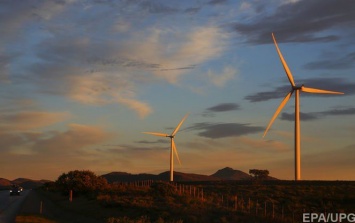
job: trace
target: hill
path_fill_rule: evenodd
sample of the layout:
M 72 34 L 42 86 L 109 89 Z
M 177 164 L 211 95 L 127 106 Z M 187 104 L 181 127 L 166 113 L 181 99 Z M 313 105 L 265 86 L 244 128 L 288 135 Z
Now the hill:
M 27 189 L 31 189 L 36 188 L 41 186 L 45 183 L 48 182 L 52 182 L 48 180 L 35 180 L 24 178 L 18 178 L 14 180 L 11 181 L 7 179 L 1 178 L 0 179 L 0 189 L 8 189 L 10 186 L 14 184 L 19 185 L 24 188 Z
M 239 170 L 235 170 L 229 167 L 225 167 L 225 168 L 219 170 L 215 173 L 210 176 L 215 177 L 224 180 L 251 180 L 252 178 L 250 175 L 244 172 Z
M 215 177 L 206 175 L 190 173 L 174 172 L 174 181 L 180 181 L 178 182 L 189 181 L 217 181 L 221 179 Z M 164 181 L 170 178 L 170 171 L 166 171 L 158 175 L 159 179 L 160 180 Z
M 217 171 L 217 172 L 211 175 L 207 175 L 190 173 L 174 172 L 174 181 L 180 182 L 195 181 L 208 181 L 241 180 L 250 180 L 253 178 L 248 174 L 239 170 L 235 170 L 229 167 L 227 167 Z M 113 172 L 103 175 L 102 175 L 109 183 L 118 182 L 131 182 L 149 180 L 156 180 L 167 181 L 169 178 L 171 172 L 167 171 L 157 175 L 153 174 L 132 174 L 124 172 Z M 268 180 L 276 180 L 276 178 L 268 177 Z
M 8 180 L 3 178 L 0 178 L 0 189 L 4 189 L 7 188 L 12 184 L 11 181 Z

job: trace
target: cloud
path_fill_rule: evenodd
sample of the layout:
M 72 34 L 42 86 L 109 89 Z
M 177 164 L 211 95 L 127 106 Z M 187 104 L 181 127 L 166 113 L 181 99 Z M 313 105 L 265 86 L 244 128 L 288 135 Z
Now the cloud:
M 215 116 L 215 113 L 219 112 L 223 112 L 239 110 L 240 109 L 240 105 L 236 103 L 220 103 L 220 104 L 207 108 L 202 114 L 202 116 L 207 117 L 211 117 Z
M 74 169 L 91 169 L 95 171 L 98 164 L 101 166 L 111 166 L 117 162 L 127 164 L 126 160 L 111 154 L 96 152 L 93 147 L 105 142 L 113 137 L 113 133 L 108 132 L 100 127 L 73 123 L 68 125 L 66 130 L 60 131 L 34 132 L 20 132 L 12 133 L 0 131 L 0 156 L 4 171 L 10 173 L 14 176 L 21 176 L 34 177 L 40 179 L 52 179 L 62 173 Z
M 306 121 L 310 121 L 319 119 L 325 116 L 336 116 L 351 115 L 355 115 L 355 108 L 343 108 L 341 109 L 334 109 L 326 111 L 320 112 L 316 112 L 306 113 L 300 112 L 300 116 L 301 120 Z M 294 113 L 289 113 L 283 112 L 280 118 L 282 120 L 290 121 L 294 121 Z
M 303 157 L 303 161 L 304 163 L 303 168 L 308 170 L 304 173 L 305 177 L 312 179 L 314 179 L 317 175 L 317 179 L 330 180 L 355 180 L 355 175 L 353 171 L 354 165 L 353 158 L 355 154 L 355 144 L 352 144 L 336 149 L 326 151 L 322 151 L 318 153 L 308 154 Z
M 56 131 L 52 130 L 46 131 L 33 131 L 29 132 L 27 128 L 21 128 L 16 131 L 0 131 L 0 144 L 1 148 L 0 153 L 5 153 L 23 155 L 30 155 L 32 156 L 45 155 L 49 157 L 56 156 L 64 157 L 67 155 L 72 154 L 78 155 L 82 149 L 101 143 L 111 138 L 113 134 L 107 132 L 100 127 L 76 124 L 68 124 L 68 129 L 64 131 Z M 22 118 L 26 121 L 30 116 L 24 116 Z M 31 117 L 39 118 L 37 116 L 31 116 Z M 82 155 L 84 156 L 85 152 Z
M 260 132 L 264 130 L 264 128 L 256 126 L 250 126 L 250 124 L 230 123 L 196 123 L 192 126 L 187 128 L 186 130 L 194 130 L 201 131 L 197 134 L 200 136 L 213 139 L 219 138 L 240 136 Z
M 355 108 L 343 108 L 341 109 L 333 109 L 328 111 L 320 112 L 320 114 L 325 115 L 353 115 L 355 114 Z
M 355 94 L 355 83 L 349 82 L 342 78 L 313 78 L 309 79 L 301 79 L 296 81 L 299 83 L 304 83 L 305 86 L 311 87 L 328 90 L 338 91 L 343 92 L 347 95 L 351 95 Z M 250 95 L 248 95 L 243 99 L 253 102 L 267 101 L 267 100 L 285 97 L 286 95 L 292 88 L 288 85 L 283 85 L 285 86 L 278 87 L 271 91 L 260 92 Z M 305 93 L 301 96 L 326 97 L 339 97 L 339 95 L 325 94 L 309 94 Z
M 33 130 L 52 125 L 59 122 L 63 121 L 69 118 L 71 114 L 64 112 L 51 113 L 49 112 L 27 111 L 12 113 L 6 113 L 0 114 L 0 118 L 1 126 L 2 130 L 11 131 L 22 131 Z
M 208 108 L 205 110 L 209 111 L 214 112 L 223 112 L 228 111 L 239 110 L 240 108 L 241 107 L 237 104 L 235 103 L 222 103 Z
M 86 125 L 76 124 L 72 124 L 68 125 L 68 130 L 61 132 L 56 131 L 45 133 L 47 134 L 43 135 L 35 141 L 33 146 L 33 150 L 38 152 L 45 153 L 56 154 L 65 152 L 68 153 L 76 153 L 80 150 L 86 147 L 101 143 L 112 137 L 112 134 L 105 131 L 99 127 Z
M 209 78 L 210 82 L 214 84 L 215 86 L 220 87 L 224 86 L 225 84 L 226 83 L 232 79 L 237 75 L 237 70 L 232 67 L 225 67 L 221 73 L 217 74 L 215 73 L 210 70 L 208 71 L 207 76 Z
M 325 31 L 334 30 L 341 30 L 344 32 L 350 31 L 355 19 L 355 15 L 352 10 L 355 6 L 355 2 L 344 0 L 318 0 L 312 1 L 303 0 L 295 2 L 289 2 L 281 5 L 273 12 L 266 11 L 262 14 L 255 16 L 255 19 L 250 22 L 240 23 L 234 23 L 232 26 L 234 30 L 241 34 L 248 36 L 248 43 L 259 44 L 271 43 L 270 38 L 271 32 L 274 32 L 277 36 L 279 42 L 311 42 L 315 41 L 320 42 L 324 42 L 335 41 L 341 38 L 339 35 L 331 34 Z M 256 4 L 256 8 L 261 4 Z
M 28 94 L 39 93 L 48 95 L 63 96 L 81 103 L 94 105 L 119 104 L 136 112 L 139 117 L 143 118 L 152 113 L 153 109 L 147 101 L 143 101 L 139 99 L 141 85 L 154 82 L 165 82 L 178 85 L 182 77 L 190 72 L 201 64 L 219 57 L 226 47 L 229 36 L 223 29 L 208 22 L 193 25 L 175 26 L 170 24 L 170 28 L 166 28 L 166 21 L 160 17 L 172 15 L 186 19 L 184 11 L 185 5 L 181 9 L 181 4 L 168 4 L 164 2 L 138 1 L 95 1 L 79 2 L 69 1 L 51 1 L 47 3 L 29 1 L 23 4 L 7 3 L 0 3 L 5 10 L 0 10 L 1 26 L 8 30 L 5 35 L 9 37 L 4 40 L 5 46 L 13 41 L 20 41 L 20 36 L 28 36 L 23 40 L 24 50 L 18 51 L 16 47 L 7 47 L 0 60 L 2 80 L 9 76 L 20 85 L 24 85 Z M 233 70 L 226 68 L 223 73 L 218 75 L 210 73 L 211 81 L 220 87 L 233 76 Z M 30 54 L 31 60 L 24 59 Z M 84 12 L 86 16 L 78 16 Z M 0 44 L 0 53 L 2 48 Z
M 308 121 L 315 120 L 319 119 L 319 115 L 318 117 L 315 113 L 306 113 L 300 112 L 300 119 L 303 121 Z M 281 115 L 280 119 L 282 120 L 293 121 L 295 120 L 295 116 L 294 113 L 289 113 L 283 112 Z
M 155 28 L 148 28 L 144 30 L 129 34 L 131 38 L 124 39 L 115 43 L 110 41 L 97 43 L 88 36 L 81 38 L 68 36 L 64 34 L 44 40 L 39 44 L 36 52 L 41 61 L 29 65 L 29 71 L 31 75 L 31 80 L 40 92 L 66 96 L 81 103 L 102 105 L 106 104 L 119 103 L 135 111 L 142 118 L 150 114 L 153 110 L 148 103 L 138 99 L 138 89 L 141 83 L 163 80 L 173 84 L 177 83 L 180 76 L 184 75 L 198 64 L 209 60 L 217 56 L 221 53 L 224 46 L 220 41 L 226 36 L 216 27 L 195 27 L 189 32 L 182 34 L 175 35 L 176 31 L 166 31 Z M 226 68 L 223 74 L 211 77 L 216 84 L 221 86 L 233 76 L 233 69 Z M 177 40 L 168 43 L 166 38 L 171 36 Z M 22 81 L 28 83 L 28 77 L 22 76 Z
M 30 24 L 37 23 L 41 24 L 41 22 L 47 21 L 54 17 L 62 12 L 71 1 L 46 1 L 42 2 L 36 1 L 27 1 L 25 2 L 21 1 L 16 0 L 12 1 L 0 1 L 0 8 L 2 9 L 0 13 L 0 25 L 6 32 L 2 37 L 0 41 L 0 49 L 2 44 L 6 44 L 15 40 L 24 39 L 26 35 L 22 33 L 26 33 L 27 29 L 22 29 L 23 26 Z
M 349 69 L 355 67 L 354 63 L 355 59 L 355 52 L 352 52 L 340 58 L 335 58 L 317 61 L 315 62 L 311 62 L 304 65 L 305 70 L 306 69 L 313 70 L 325 69 L 323 70 L 336 70 Z
M 0 83 L 5 82 L 5 83 L 10 81 L 9 77 L 10 71 L 9 71 L 11 63 L 11 61 L 17 57 L 18 55 L 19 54 L 12 53 L 2 52 L 0 46 Z
M 245 96 L 245 98 L 244 99 L 249 101 L 252 102 L 257 102 L 266 101 L 271 99 L 275 99 L 283 97 L 285 97 L 287 93 L 291 90 L 291 87 L 286 85 L 284 86 L 275 88 L 273 91 L 268 91 L 260 92 L 250 95 Z
M 167 143 L 169 141 L 167 140 L 160 139 L 155 141 L 150 141 L 144 140 L 136 141 L 136 143 L 149 144 L 163 143 Z
M 211 0 L 207 3 L 213 5 L 223 4 L 227 3 L 228 0 Z
M 243 137 L 238 138 L 236 143 L 249 147 L 249 149 L 260 151 L 288 151 L 290 150 L 290 146 L 285 144 L 285 143 L 275 140 L 271 140 L 255 139 L 243 136 Z
M 158 2 L 146 1 L 141 1 L 140 4 L 139 4 L 142 9 L 147 11 L 150 13 L 156 14 L 169 13 L 175 13 L 179 11 L 179 10 L 173 7 L 168 6 Z

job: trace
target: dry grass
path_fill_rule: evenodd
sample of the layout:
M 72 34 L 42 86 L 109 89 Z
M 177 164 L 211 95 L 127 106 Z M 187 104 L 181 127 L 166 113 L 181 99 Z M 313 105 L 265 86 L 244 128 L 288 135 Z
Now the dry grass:
M 46 218 L 42 216 L 34 215 L 19 215 L 21 216 L 16 216 L 15 223 L 57 223 L 57 222 Z

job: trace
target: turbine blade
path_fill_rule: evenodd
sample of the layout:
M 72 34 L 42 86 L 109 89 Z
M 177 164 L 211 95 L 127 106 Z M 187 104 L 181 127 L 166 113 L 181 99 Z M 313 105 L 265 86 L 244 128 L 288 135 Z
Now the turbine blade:
M 292 86 L 295 87 L 295 83 L 291 72 L 284 58 L 283 57 L 281 52 L 278 46 L 275 38 L 273 33 L 272 32 L 272 37 L 277 50 L 279 56 L 285 71 L 290 83 L 291 83 Z
M 172 138 L 172 146 L 178 161 L 181 166 L 181 160 L 180 162 L 179 156 L 177 152 L 176 146 L 174 141 Z
M 149 132 L 143 132 L 141 133 L 148 134 L 162 137 L 168 137 L 168 135 L 164 133 Z
M 291 90 L 286 96 L 281 103 L 275 112 L 268 125 L 263 135 L 264 138 L 267 133 L 269 129 L 280 112 L 286 104 L 290 98 L 293 92 L 293 90 Z
M 181 121 L 171 134 L 171 136 L 175 136 L 175 135 L 178 131 L 182 124 L 185 120 L 189 114 L 188 112 L 183 118 Z
M 319 89 L 306 87 L 302 86 L 301 89 L 302 92 L 313 93 L 329 94 L 344 94 L 343 92 L 339 92 L 326 90 Z

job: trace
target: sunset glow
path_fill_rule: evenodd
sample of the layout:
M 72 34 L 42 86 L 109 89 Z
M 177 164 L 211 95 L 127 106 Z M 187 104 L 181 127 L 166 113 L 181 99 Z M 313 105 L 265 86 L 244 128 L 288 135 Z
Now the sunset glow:
M 170 139 L 141 134 L 145 131 L 171 133 L 185 114 L 189 113 L 175 140 L 182 165 L 174 165 L 174 171 L 209 175 L 226 166 L 247 172 L 251 169 L 267 169 L 274 178 L 294 180 L 294 103 L 288 103 L 274 120 L 272 127 L 268 130 L 267 137 L 262 137 L 273 114 L 291 87 L 289 83 L 304 84 L 304 92 L 322 89 L 345 93 L 344 95 L 300 93 L 302 180 L 355 180 L 355 31 L 355 1 L 332 0 L 264 1 L 209 0 L 203 1 L 98 1 L 94 0 L 26 1 L 15 0 L 0 2 L 0 25 L 2 29 L 0 40 L 0 177 L 12 180 L 18 177 L 55 180 L 60 174 L 73 170 L 90 170 L 100 175 L 115 171 L 134 173 L 160 173 L 169 170 Z M 274 32 L 279 47 L 295 80 L 287 79 L 272 38 Z

